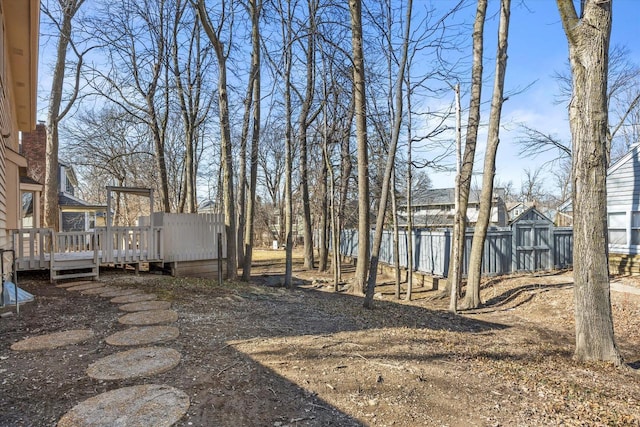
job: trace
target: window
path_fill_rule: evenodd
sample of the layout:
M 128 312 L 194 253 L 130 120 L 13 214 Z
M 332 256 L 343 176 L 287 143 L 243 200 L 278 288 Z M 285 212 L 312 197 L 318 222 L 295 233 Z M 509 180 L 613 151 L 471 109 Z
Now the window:
M 21 228 L 34 228 L 34 192 L 22 192 L 22 212 L 21 221 L 22 221 Z
M 640 245 L 640 212 L 631 212 L 631 245 Z
M 609 244 L 616 245 L 628 245 L 627 236 L 627 219 L 626 212 L 616 212 L 614 213 L 608 213 L 608 230 Z

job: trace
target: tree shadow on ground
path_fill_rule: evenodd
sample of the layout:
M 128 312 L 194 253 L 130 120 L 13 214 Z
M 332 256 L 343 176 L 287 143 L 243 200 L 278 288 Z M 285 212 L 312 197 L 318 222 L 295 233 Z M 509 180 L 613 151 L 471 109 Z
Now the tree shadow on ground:
M 530 301 L 537 295 L 554 290 L 567 289 L 574 285 L 571 281 L 566 283 L 550 284 L 529 284 L 510 289 L 485 301 L 480 308 L 476 309 L 466 310 L 465 313 L 481 314 L 514 309 Z

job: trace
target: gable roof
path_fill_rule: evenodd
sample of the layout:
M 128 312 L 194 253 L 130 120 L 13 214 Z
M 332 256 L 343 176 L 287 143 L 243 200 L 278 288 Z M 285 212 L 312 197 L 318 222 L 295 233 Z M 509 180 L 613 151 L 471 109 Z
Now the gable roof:
M 554 223 L 551 219 L 541 212 L 534 206 L 532 206 L 510 221 L 510 224 L 516 223 L 516 222 L 525 220 L 530 221 L 545 221 L 550 223 Z
M 425 191 L 423 195 L 416 198 L 412 201 L 412 206 L 444 205 L 451 205 L 455 204 L 455 188 L 441 188 L 439 189 L 429 189 Z M 475 191 L 471 190 L 469 194 L 469 203 L 479 203 L 479 191 Z M 493 194 L 494 200 L 496 197 L 504 199 L 505 197 L 505 188 L 494 188 Z
M 612 165 L 608 168 L 607 172 L 607 176 L 613 173 L 633 157 L 638 154 L 638 150 L 640 146 L 640 143 L 637 143 L 631 146 L 628 152 Z

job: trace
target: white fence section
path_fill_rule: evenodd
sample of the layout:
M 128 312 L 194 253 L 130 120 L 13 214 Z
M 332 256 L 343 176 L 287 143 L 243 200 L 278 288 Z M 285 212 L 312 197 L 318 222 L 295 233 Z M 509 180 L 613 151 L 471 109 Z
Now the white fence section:
M 209 260 L 218 259 L 218 238 L 222 238 L 222 242 L 226 242 L 226 234 L 223 214 L 176 214 L 159 212 L 153 214 L 154 227 L 161 227 L 163 231 L 162 238 L 163 262 Z M 222 244 L 222 258 L 226 258 L 226 244 Z M 144 221 L 149 221 L 147 216 Z
M 156 261 L 162 260 L 161 227 L 142 226 L 140 227 L 104 227 L 96 230 L 96 238 L 100 252 L 101 262 L 117 264 Z

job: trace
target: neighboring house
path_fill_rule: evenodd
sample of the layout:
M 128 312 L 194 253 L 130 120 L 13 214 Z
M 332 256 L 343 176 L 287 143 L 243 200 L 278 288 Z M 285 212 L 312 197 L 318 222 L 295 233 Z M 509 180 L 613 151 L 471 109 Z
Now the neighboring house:
M 21 224 L 23 205 L 21 190 L 21 177 L 26 174 L 27 160 L 20 154 L 19 139 L 20 131 L 30 131 L 34 129 L 36 120 L 36 110 L 37 72 L 39 36 L 39 0 L 0 0 L 0 21 L 2 25 L 0 32 L 0 100 L 0 136 L 2 140 L 0 144 L 0 249 L 7 249 L 10 245 L 9 230 L 19 228 Z M 24 182 L 25 186 L 38 186 L 31 182 Z
M 629 152 L 609 168 L 607 175 L 607 211 L 610 263 L 610 269 L 612 273 L 619 273 L 640 272 L 640 144 L 635 144 Z
M 208 214 L 212 214 L 219 213 L 220 209 L 218 205 L 215 201 L 208 199 L 206 199 L 199 203 L 197 208 L 197 212 L 199 213 Z
M 414 227 L 442 228 L 452 227 L 454 223 L 455 207 L 455 188 L 446 188 L 444 189 L 428 189 L 423 196 L 413 201 L 411 208 L 413 212 L 413 223 Z M 495 188 L 493 197 L 490 220 L 490 226 L 506 226 L 508 222 L 508 215 L 506 205 L 504 199 L 506 191 L 502 188 Z M 467 213 L 467 226 L 474 226 L 477 221 L 479 212 L 479 192 L 471 191 L 469 198 Z M 406 226 L 407 211 L 405 206 L 401 206 L 398 211 L 399 221 L 400 225 Z
M 96 226 L 105 226 L 107 205 L 97 205 L 89 203 L 77 197 L 76 194 L 78 183 L 75 173 L 72 167 L 65 164 L 59 163 L 59 196 L 58 200 L 60 213 L 60 225 L 61 231 L 90 231 L 94 230 Z
M 556 211 L 555 218 L 554 222 L 556 226 L 561 227 L 569 227 L 573 226 L 573 219 L 572 198 L 568 199 L 560 205 L 558 207 Z
M 528 207 L 526 203 L 522 202 L 513 202 L 507 204 L 508 219 L 511 221 L 518 217 L 524 212 L 528 209 Z
M 107 206 L 92 204 L 77 197 L 78 182 L 74 170 L 70 165 L 59 162 L 58 167 L 58 195 L 60 231 L 91 231 L 97 226 L 104 226 Z M 46 130 L 44 124 L 38 123 L 35 131 L 22 134 L 22 148 L 27 161 L 27 177 L 36 182 L 43 182 L 45 177 L 44 173 L 46 161 Z M 34 214 L 32 219 L 28 216 L 24 217 L 22 222 L 23 228 L 39 227 L 42 220 L 41 215 Z M 40 196 L 34 192 L 31 197 L 25 189 L 22 195 L 25 203 L 30 197 L 36 207 L 40 204 Z M 24 211 L 27 216 L 29 211 Z M 40 210 L 35 208 L 34 212 Z

